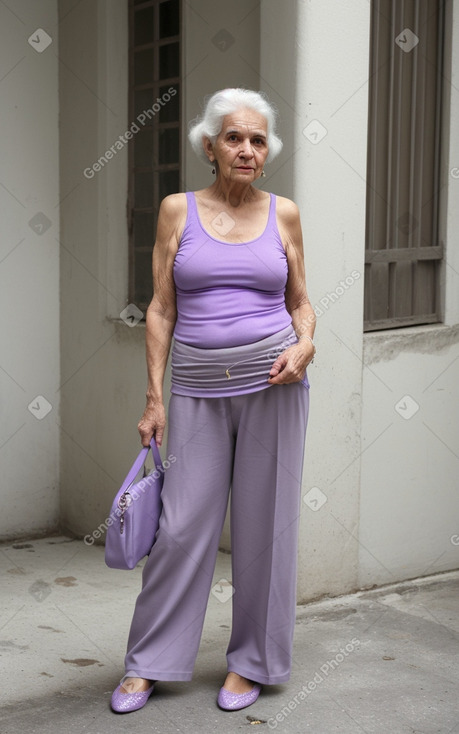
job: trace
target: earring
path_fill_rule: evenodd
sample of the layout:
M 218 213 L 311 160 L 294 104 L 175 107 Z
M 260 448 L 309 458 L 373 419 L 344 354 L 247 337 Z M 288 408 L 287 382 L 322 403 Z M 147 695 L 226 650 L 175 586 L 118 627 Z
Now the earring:
M 216 172 L 216 171 L 215 167 L 212 167 L 212 174 L 215 174 Z
M 261 177 L 265 177 L 266 175 L 264 170 L 262 170 L 261 175 Z

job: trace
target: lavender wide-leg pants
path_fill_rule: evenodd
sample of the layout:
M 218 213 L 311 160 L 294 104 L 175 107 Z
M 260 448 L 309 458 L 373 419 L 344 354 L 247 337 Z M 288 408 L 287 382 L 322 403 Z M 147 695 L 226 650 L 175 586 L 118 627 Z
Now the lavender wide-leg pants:
M 309 389 L 300 383 L 273 386 L 256 392 L 233 397 L 211 398 L 188 397 L 172 394 L 170 399 L 167 455 L 177 458 L 165 472 L 162 497 L 163 510 L 155 543 L 143 568 L 142 589 L 137 598 L 129 635 L 124 674 L 152 680 L 191 680 L 199 645 L 231 486 L 231 540 L 233 597 L 232 633 L 226 653 L 228 670 L 262 684 L 284 683 L 290 678 L 296 599 L 298 527 L 304 447 L 309 405 Z

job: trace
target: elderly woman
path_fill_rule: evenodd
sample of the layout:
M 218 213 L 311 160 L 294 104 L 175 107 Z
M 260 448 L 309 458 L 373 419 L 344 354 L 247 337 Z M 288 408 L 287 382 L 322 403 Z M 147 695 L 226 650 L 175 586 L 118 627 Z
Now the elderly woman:
M 196 153 L 212 166 L 215 182 L 202 190 L 165 196 L 160 206 L 153 260 L 154 295 L 146 315 L 146 345 L 148 374 L 147 405 L 138 426 L 143 446 L 148 446 L 153 435 L 161 446 L 166 422 L 163 398 L 163 379 L 173 336 L 171 393 L 168 416 L 168 452 L 177 458 L 164 475 L 163 508 L 156 540 L 143 568 L 142 589 L 136 601 L 125 659 L 125 674 L 112 696 L 111 706 L 117 712 L 133 711 L 145 705 L 157 681 L 191 681 L 200 639 L 231 487 L 232 632 L 226 653 L 228 674 L 216 702 L 224 710 L 238 710 L 255 702 L 263 685 L 284 683 L 290 678 L 296 598 L 297 544 L 302 468 L 309 403 L 309 385 L 306 369 L 314 356 L 315 315 L 306 292 L 301 228 L 298 208 L 291 200 L 257 189 L 253 183 L 264 174 L 264 165 L 279 153 L 283 145 L 276 133 L 276 111 L 263 93 L 239 88 L 218 91 L 208 99 L 202 117 L 191 126 L 188 136 Z

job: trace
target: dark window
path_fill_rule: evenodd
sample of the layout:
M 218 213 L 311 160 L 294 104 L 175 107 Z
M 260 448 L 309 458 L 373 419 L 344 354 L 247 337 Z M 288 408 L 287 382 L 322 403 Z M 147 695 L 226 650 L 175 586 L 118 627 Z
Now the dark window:
M 145 313 L 152 296 L 152 251 L 155 237 L 157 216 L 161 200 L 167 195 L 180 191 L 181 131 L 180 107 L 181 81 L 180 77 L 181 61 L 181 17 L 180 0 L 129 0 L 129 125 L 136 124 L 129 146 L 128 216 L 129 232 L 129 302 L 134 303 Z
M 382 329 L 440 321 L 439 266 L 443 254 L 438 234 L 441 94 L 444 29 L 443 1 L 437 0 L 371 0 L 371 39 L 368 142 L 364 330 Z

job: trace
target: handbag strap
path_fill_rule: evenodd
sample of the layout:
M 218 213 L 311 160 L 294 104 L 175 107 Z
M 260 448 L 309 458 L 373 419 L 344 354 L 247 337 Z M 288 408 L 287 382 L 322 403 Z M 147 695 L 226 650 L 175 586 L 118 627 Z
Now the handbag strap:
M 118 494 L 123 494 L 124 492 L 132 483 L 145 462 L 150 448 L 151 448 L 155 466 L 155 468 L 161 467 L 162 465 L 160 454 L 154 437 L 153 436 L 150 442 L 150 446 L 143 447 L 139 453 L 127 475 L 120 489 Z
M 162 462 L 158 447 L 157 446 L 155 438 L 153 436 L 150 442 L 150 447 L 152 451 L 153 458 L 155 466 L 155 468 L 162 466 Z

